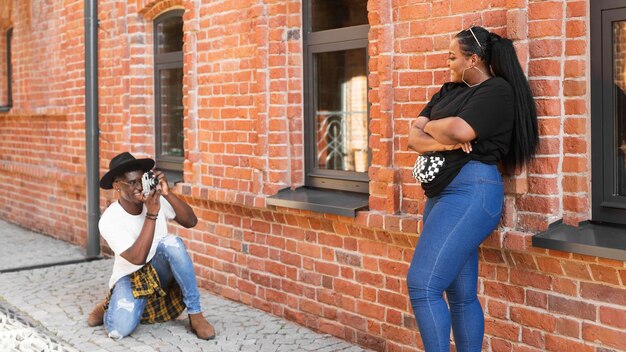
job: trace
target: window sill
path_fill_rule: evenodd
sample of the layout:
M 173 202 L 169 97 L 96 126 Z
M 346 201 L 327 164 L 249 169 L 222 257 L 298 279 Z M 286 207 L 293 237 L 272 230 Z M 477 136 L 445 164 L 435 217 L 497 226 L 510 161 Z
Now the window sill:
M 369 201 L 369 194 L 315 188 L 301 187 L 294 190 L 288 188 L 281 190 L 275 195 L 267 198 L 265 203 L 268 205 L 305 210 L 351 217 L 355 217 L 357 211 L 368 207 Z
M 0 113 L 8 112 L 10 111 L 12 107 L 10 106 L 0 106 Z
M 551 224 L 547 231 L 533 236 L 532 241 L 533 246 L 537 247 L 557 250 L 622 261 L 626 261 L 626 227 L 614 226 L 603 224 L 593 224 L 588 222 L 584 222 L 578 227 L 562 224 L 561 221 Z
M 177 183 L 179 183 L 183 181 L 183 171 L 163 170 L 161 170 L 165 175 L 167 179 L 169 187 L 171 188 L 175 187 Z

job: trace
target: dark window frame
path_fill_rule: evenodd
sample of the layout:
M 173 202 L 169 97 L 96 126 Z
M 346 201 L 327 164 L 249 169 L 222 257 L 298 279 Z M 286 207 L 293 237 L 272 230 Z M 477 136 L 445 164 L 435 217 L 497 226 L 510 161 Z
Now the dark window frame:
M 619 224 L 626 224 L 626 196 L 620 196 L 617 190 L 618 169 L 617 160 L 616 139 L 619 132 L 614 118 L 613 109 L 615 105 L 613 77 L 613 46 L 612 25 L 614 20 L 626 21 L 626 6 L 622 0 L 596 0 L 590 3 L 591 59 L 591 117 L 592 181 L 592 221 Z
M 7 79 L 7 104 L 0 106 L 0 112 L 8 112 L 12 107 L 13 102 L 12 99 L 12 62 L 11 64 L 12 50 L 13 28 L 9 28 L 6 33 L 6 48 L 7 54 L 6 58 L 7 62 L 7 73 L 6 71 Z
M 154 64 L 154 86 L 155 108 L 155 157 L 158 169 L 160 169 L 178 172 L 183 172 L 183 167 L 184 157 L 166 155 L 162 155 L 162 113 L 161 108 L 162 104 L 161 97 L 161 71 L 174 68 L 183 68 L 183 62 L 184 58 L 183 51 L 170 52 L 166 53 L 159 53 L 158 24 L 168 19 L 175 17 L 183 17 L 185 11 L 181 9 L 176 9 L 165 13 L 157 17 L 153 22 L 153 32 L 154 38 L 153 42 Z
M 368 61 L 369 63 L 368 40 L 369 24 L 312 32 L 311 6 L 312 0 L 304 0 L 303 5 L 303 30 L 304 98 L 304 135 L 305 171 L 305 185 L 309 187 L 339 190 L 362 193 L 369 193 L 369 179 L 368 172 L 359 172 L 321 169 L 317 167 L 316 148 L 316 129 L 315 116 L 316 84 L 313 55 L 317 53 L 366 48 L 366 75 L 369 75 Z M 371 164 L 371 147 L 368 147 L 368 169 Z M 369 109 L 370 105 L 368 101 L 368 132 L 369 130 Z

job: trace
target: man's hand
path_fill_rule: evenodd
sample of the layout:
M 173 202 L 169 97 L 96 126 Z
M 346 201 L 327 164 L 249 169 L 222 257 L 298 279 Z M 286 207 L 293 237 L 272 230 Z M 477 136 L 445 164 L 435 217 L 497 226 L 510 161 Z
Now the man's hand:
M 161 191 L 157 189 L 152 189 L 148 195 L 144 197 L 144 203 L 149 214 L 158 214 L 158 213 L 160 209 L 160 199 Z
M 159 182 L 158 187 L 160 191 L 163 196 L 167 196 L 169 193 L 169 185 L 165 175 L 162 171 L 156 170 L 154 170 L 154 173 Z

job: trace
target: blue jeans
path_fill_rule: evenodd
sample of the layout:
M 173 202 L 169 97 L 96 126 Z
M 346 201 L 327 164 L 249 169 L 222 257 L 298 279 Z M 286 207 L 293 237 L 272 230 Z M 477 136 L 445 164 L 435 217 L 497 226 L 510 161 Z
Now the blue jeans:
M 200 299 L 193 264 L 181 239 L 174 236 L 168 236 L 159 242 L 154 256 L 151 262 L 157 273 L 162 287 L 168 287 L 175 279 L 180 287 L 183 294 L 183 299 L 189 314 L 201 313 Z M 109 305 L 104 317 L 104 324 L 110 338 L 120 339 L 132 333 L 139 324 L 147 301 L 146 298 L 134 298 L 132 293 L 130 279 L 128 275 L 118 280 L 114 286 Z
M 457 352 L 481 352 L 484 332 L 484 318 L 482 309 L 477 297 L 478 265 L 478 247 L 498 225 L 503 205 L 503 186 L 500 174 L 496 166 L 470 160 L 461 170 L 452 182 L 439 195 L 427 200 L 423 216 L 423 228 L 407 276 L 407 282 L 410 299 L 426 352 L 450 352 L 450 330 L 452 327 Z M 446 293 L 448 305 L 442 296 Z

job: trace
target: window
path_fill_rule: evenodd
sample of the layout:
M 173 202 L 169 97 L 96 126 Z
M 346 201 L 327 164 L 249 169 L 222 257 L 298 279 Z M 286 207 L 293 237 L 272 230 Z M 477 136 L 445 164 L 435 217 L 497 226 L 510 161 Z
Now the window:
M 183 104 L 183 18 L 184 10 L 176 10 L 165 13 L 154 20 L 155 95 L 155 144 L 157 165 L 161 169 L 173 171 L 182 171 L 184 155 Z
M 0 81 L 6 80 L 0 89 L 2 93 L 0 97 L 0 112 L 5 112 L 10 110 L 12 106 L 12 76 L 11 57 L 12 35 L 13 29 L 8 29 L 6 33 L 5 42 L 4 49 L 5 47 L 5 55 L 6 61 L 0 65 L 0 69 L 3 73 L 3 77 Z
M 367 48 L 369 27 L 367 17 L 367 0 L 306 0 L 304 4 L 304 56 L 305 70 L 304 74 L 305 88 L 305 185 L 312 187 L 342 190 L 364 193 L 368 193 L 369 181 L 367 173 L 370 162 L 368 118 L 367 75 L 368 59 Z
M 626 224 L 626 4 L 621 0 L 600 0 L 591 3 L 591 59 L 592 137 L 592 185 L 593 189 L 592 208 L 592 220 L 603 222 Z

